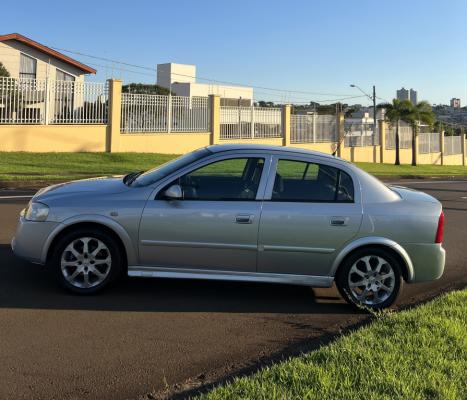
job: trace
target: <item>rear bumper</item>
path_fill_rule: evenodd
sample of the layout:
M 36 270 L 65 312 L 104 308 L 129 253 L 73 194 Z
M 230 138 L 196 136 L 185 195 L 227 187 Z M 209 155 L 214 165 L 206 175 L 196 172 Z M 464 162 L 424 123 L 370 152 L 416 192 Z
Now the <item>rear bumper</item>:
M 44 245 L 49 236 L 59 223 L 47 221 L 39 222 L 27 221 L 21 216 L 19 220 L 15 236 L 11 242 L 11 247 L 15 255 L 30 262 L 41 264 L 45 264 L 46 260 L 46 252 L 44 252 Z
M 435 280 L 441 277 L 443 273 L 445 264 L 445 249 L 439 244 L 419 244 L 407 243 L 402 245 L 409 255 L 413 265 L 414 274 L 413 279 L 409 282 L 422 282 Z

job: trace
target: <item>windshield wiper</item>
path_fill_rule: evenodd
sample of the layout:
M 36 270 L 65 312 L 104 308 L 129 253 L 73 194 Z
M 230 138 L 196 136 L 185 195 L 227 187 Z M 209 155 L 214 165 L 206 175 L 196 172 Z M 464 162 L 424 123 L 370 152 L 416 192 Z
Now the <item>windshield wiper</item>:
M 128 174 L 123 177 L 123 183 L 129 186 L 133 183 L 136 178 L 144 172 L 145 171 L 135 171 Z

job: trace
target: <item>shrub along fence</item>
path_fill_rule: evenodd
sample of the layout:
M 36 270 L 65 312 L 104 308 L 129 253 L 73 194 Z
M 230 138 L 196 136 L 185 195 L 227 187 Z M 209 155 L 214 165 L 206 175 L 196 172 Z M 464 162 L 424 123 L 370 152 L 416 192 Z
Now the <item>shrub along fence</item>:
M 222 106 L 219 96 L 199 97 L 188 97 L 122 93 L 122 81 L 112 80 L 105 83 L 58 81 L 18 80 L 11 78 L 0 78 L 0 151 L 68 151 L 153 152 L 178 154 L 211 144 L 226 143 L 256 143 L 298 147 L 334 154 L 353 161 L 387 162 L 393 163 L 395 155 L 395 128 L 380 120 L 377 125 L 361 123 L 346 123 L 342 113 L 324 115 L 316 113 L 305 115 L 291 114 L 291 107 L 287 105 L 280 108 L 247 106 Z M 464 136 L 446 136 L 442 133 L 424 131 L 416 136 L 417 157 L 420 163 L 466 164 L 466 144 Z M 411 127 L 401 124 L 399 130 L 401 159 L 402 163 L 411 163 L 412 135 Z

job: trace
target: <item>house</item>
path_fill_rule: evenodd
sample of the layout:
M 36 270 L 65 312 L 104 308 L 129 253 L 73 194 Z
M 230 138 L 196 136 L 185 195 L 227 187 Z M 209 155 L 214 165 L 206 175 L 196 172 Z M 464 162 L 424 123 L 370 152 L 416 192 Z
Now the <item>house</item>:
M 85 74 L 95 74 L 96 70 L 55 50 L 17 33 L 0 35 L 0 61 L 9 72 L 12 78 L 22 79 L 33 79 L 44 80 L 48 78 L 53 80 L 66 81 L 83 82 Z
M 253 88 L 249 87 L 233 86 L 205 83 L 200 83 L 196 81 L 196 65 L 169 63 L 157 64 L 157 84 L 172 91 L 178 96 L 182 96 L 193 97 L 198 96 L 205 97 L 209 95 L 217 95 L 221 97 L 221 105 L 229 106 L 239 106 L 237 105 L 247 106 L 251 105 L 253 100 Z

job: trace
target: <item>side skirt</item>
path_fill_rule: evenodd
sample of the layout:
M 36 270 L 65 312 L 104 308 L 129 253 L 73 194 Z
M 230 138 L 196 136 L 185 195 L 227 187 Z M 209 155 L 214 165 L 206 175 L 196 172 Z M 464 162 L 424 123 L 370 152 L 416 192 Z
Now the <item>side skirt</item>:
M 137 266 L 128 266 L 128 276 L 133 277 L 162 278 L 191 279 L 216 280 L 225 281 L 254 282 L 261 282 L 300 285 L 316 287 L 331 287 L 333 282 L 334 278 L 329 276 L 322 276 L 302 275 L 284 274 L 264 273 L 211 270 L 172 268 Z

